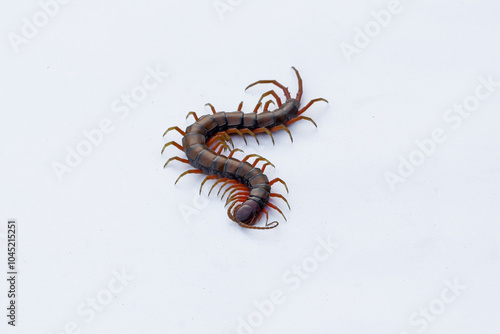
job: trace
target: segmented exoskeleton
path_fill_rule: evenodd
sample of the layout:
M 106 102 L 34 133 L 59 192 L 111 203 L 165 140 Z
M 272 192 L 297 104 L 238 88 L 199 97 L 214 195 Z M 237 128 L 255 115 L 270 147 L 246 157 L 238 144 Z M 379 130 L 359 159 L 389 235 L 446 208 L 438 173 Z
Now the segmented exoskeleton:
M 248 86 L 245 90 L 255 85 L 268 83 L 273 84 L 283 90 L 286 100 L 283 104 L 280 98 L 274 90 L 270 90 L 262 95 L 255 108 L 253 113 L 242 113 L 243 102 L 241 102 L 237 110 L 233 112 L 217 112 L 211 104 L 207 104 L 211 109 L 213 114 L 205 115 L 199 118 L 195 112 L 189 112 L 186 118 L 192 114 L 196 121 L 183 131 L 177 126 L 171 127 L 165 131 L 164 136 L 171 130 L 176 130 L 183 136 L 181 145 L 174 141 L 169 142 L 164 145 L 162 152 L 171 144 L 186 154 L 187 159 L 176 156 L 172 157 L 165 164 L 165 168 L 171 160 L 175 160 L 190 164 L 195 168 L 182 173 L 175 183 L 183 176 L 191 173 L 208 175 L 203 181 L 200 188 L 200 194 L 204 184 L 209 180 L 217 180 L 212 186 L 209 195 L 217 184 L 221 184 L 219 195 L 224 186 L 229 186 L 222 195 L 222 199 L 228 193 L 226 204 L 230 206 L 227 211 L 229 218 L 245 228 L 260 229 L 268 229 L 275 228 L 278 224 L 277 220 L 263 227 L 254 226 L 264 212 L 268 219 L 267 207 L 275 209 L 286 219 L 282 211 L 274 204 L 269 201 L 271 197 L 280 198 L 288 205 L 286 199 L 280 194 L 271 192 L 271 186 L 277 182 L 283 183 L 288 193 L 288 188 L 283 180 L 276 178 L 270 181 L 263 172 L 268 165 L 273 166 L 268 160 L 255 154 L 247 155 L 244 159 L 240 160 L 233 158 L 234 153 L 242 150 L 234 148 L 230 134 L 238 134 L 246 141 L 244 134 L 248 134 L 252 136 L 258 141 L 256 134 L 261 133 L 267 133 L 275 144 L 272 133 L 284 129 L 294 141 L 287 126 L 300 120 L 307 120 L 318 126 L 311 118 L 302 115 L 312 104 L 318 101 L 329 102 L 322 98 L 313 99 L 304 107 L 300 110 L 300 101 L 303 93 L 302 80 L 297 70 L 293 67 L 298 79 L 298 91 L 296 97 L 292 99 L 287 87 L 274 80 L 260 80 Z M 278 109 L 271 111 L 267 111 L 273 101 L 269 100 L 264 104 L 262 113 L 258 113 L 264 98 L 270 95 L 275 98 Z M 220 154 L 225 150 L 230 150 L 228 157 Z M 255 167 L 261 161 L 265 163 L 259 168 Z M 252 164 L 247 161 L 252 158 L 256 158 Z

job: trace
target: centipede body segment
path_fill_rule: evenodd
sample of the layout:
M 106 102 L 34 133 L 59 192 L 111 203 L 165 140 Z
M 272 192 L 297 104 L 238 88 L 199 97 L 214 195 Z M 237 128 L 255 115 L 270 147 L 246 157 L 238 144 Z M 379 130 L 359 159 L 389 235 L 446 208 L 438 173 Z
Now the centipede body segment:
M 279 178 L 269 180 L 264 173 L 266 167 L 272 165 L 267 159 L 253 153 L 240 160 L 232 157 L 241 149 L 235 148 L 230 135 L 238 135 L 246 141 L 245 134 L 250 135 L 259 143 L 257 134 L 262 133 L 268 134 L 274 143 L 273 132 L 282 130 L 287 132 L 293 142 L 288 126 L 300 120 L 306 120 L 316 124 L 311 118 L 301 115 L 314 103 L 320 101 L 329 102 L 322 98 L 313 99 L 306 106 L 301 109 L 301 98 L 303 93 L 302 80 L 298 71 L 292 67 L 298 78 L 298 91 L 295 98 L 292 98 L 287 87 L 274 80 L 260 80 L 249 85 L 246 89 L 259 84 L 271 84 L 281 89 L 286 99 L 283 104 L 277 93 L 273 90 L 265 92 L 260 99 L 252 112 L 246 113 L 242 111 L 243 101 L 234 112 L 218 112 L 211 104 L 207 104 L 213 113 L 199 117 L 195 112 L 190 111 L 186 117 L 193 116 L 196 121 L 183 131 L 177 126 L 171 127 L 165 131 L 164 136 L 169 132 L 174 130 L 183 136 L 181 144 L 171 140 L 163 146 L 162 153 L 169 146 L 174 146 L 185 153 L 186 158 L 175 156 L 171 158 L 165 163 L 165 167 L 174 160 L 191 165 L 194 169 L 187 170 L 179 176 L 175 183 L 182 177 L 188 174 L 207 174 L 201 185 L 199 192 L 208 180 L 215 180 L 209 193 L 220 184 L 219 195 L 225 186 L 222 198 L 227 195 L 226 204 L 228 217 L 243 227 L 254 229 L 271 229 L 279 225 L 277 221 L 267 223 L 268 209 L 276 210 L 286 219 L 282 211 L 273 201 L 279 199 L 288 205 L 287 201 L 281 194 L 272 192 L 271 187 L 278 182 L 284 185 L 288 192 L 287 184 Z M 255 225 L 262 215 L 266 215 L 266 225 L 261 227 Z M 268 110 L 271 103 L 275 103 L 278 108 L 272 111 Z M 269 96 L 273 97 L 275 101 L 270 100 L 262 104 L 263 99 Z M 222 154 L 223 150 L 230 152 L 227 156 Z M 263 111 L 259 112 L 261 106 Z M 261 166 L 257 167 L 260 162 Z

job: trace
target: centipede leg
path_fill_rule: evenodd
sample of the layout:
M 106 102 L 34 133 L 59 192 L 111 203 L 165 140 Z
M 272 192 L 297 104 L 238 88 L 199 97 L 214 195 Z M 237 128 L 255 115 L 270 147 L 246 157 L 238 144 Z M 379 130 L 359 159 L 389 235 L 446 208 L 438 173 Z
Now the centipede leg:
M 219 196 L 222 190 L 226 185 L 231 184 L 237 183 L 239 182 L 233 179 L 229 179 L 223 183 L 220 188 L 217 194 L 217 196 Z
M 178 127 L 176 126 L 174 126 L 169 128 L 164 132 L 163 137 L 169 132 L 169 131 L 174 130 L 178 131 L 182 136 L 185 136 L 185 132 Z
M 197 122 L 199 118 L 197 115 L 194 111 L 190 111 L 186 116 L 186 120 L 191 114 L 195 119 Z
M 253 111 L 256 115 L 257 114 L 259 109 L 262 105 L 263 104 L 259 101 Z
M 270 128 L 271 133 L 272 132 L 275 132 L 281 130 L 285 130 L 288 134 L 291 140 L 291 142 L 293 142 L 293 138 L 290 131 L 289 130 L 284 124 L 280 124 L 280 125 Z
M 266 167 L 270 165 L 274 167 L 274 165 L 269 162 L 268 162 L 264 164 L 260 167 L 260 168 L 263 173 L 265 172 Z
M 256 157 L 256 159 L 253 166 L 255 167 L 256 163 L 257 162 L 262 160 L 263 161 L 264 161 L 270 165 L 274 167 L 275 167 L 269 160 L 259 155 L 255 154 L 252 154 L 248 155 L 241 161 L 245 162 L 249 160 L 250 158 L 255 157 Z
M 203 173 L 201 169 L 192 169 L 194 170 L 190 170 L 186 171 L 180 175 L 177 179 L 174 184 L 176 184 L 179 180 L 179 179 L 188 174 L 201 174 Z
M 235 133 L 241 136 L 243 139 L 246 145 L 247 143 L 246 139 L 242 131 L 238 130 L 240 129 L 232 128 L 234 129 L 229 129 L 225 131 L 225 132 L 229 134 L 233 134 Z
M 298 91 L 296 96 L 296 100 L 298 100 L 300 102 L 303 92 L 302 80 L 298 71 L 295 67 L 292 66 L 292 68 L 295 72 L 297 76 L 298 80 Z
M 273 104 L 275 103 L 271 100 L 268 100 L 265 104 L 263 110 L 264 112 L 268 111 L 268 109 L 271 103 Z
M 281 107 L 282 103 L 280 98 L 274 90 L 270 90 L 270 91 L 264 93 L 259 100 L 260 103 L 266 96 L 272 95 L 276 100 L 278 107 Z M 270 101 L 272 101 L 271 99 Z
M 210 148 L 219 155 L 220 155 L 225 148 L 224 144 L 220 142 L 217 142 Z
M 251 135 L 256 141 L 259 146 L 260 144 L 260 143 L 257 137 L 254 132 L 250 130 L 245 128 L 246 129 L 243 129 L 239 130 L 243 133 L 245 133 Z
M 287 205 L 289 210 L 291 209 L 289 204 L 285 197 L 283 195 L 276 193 L 270 193 L 270 197 L 276 197 L 282 199 Z
M 217 179 L 219 177 L 216 175 L 210 175 L 206 177 L 202 182 L 200 188 L 199 194 L 201 195 L 202 189 L 205 183 L 209 180 Z
M 298 115 L 301 115 L 303 113 L 316 102 L 323 101 L 327 103 L 329 103 L 328 100 L 327 100 L 323 98 L 318 98 L 311 100 L 309 103 L 300 110 L 299 109 Z
M 277 81 L 275 80 L 260 80 L 251 84 L 244 89 L 246 90 L 250 89 L 249 88 L 258 84 L 273 84 L 282 89 L 286 98 L 286 99 L 290 99 L 291 97 L 290 93 L 287 87 L 284 86 Z
M 238 107 L 237 111 L 242 111 L 243 105 L 243 101 L 241 101 Z
M 171 145 L 173 145 L 180 150 L 184 152 L 184 150 L 182 146 L 176 142 L 175 141 L 171 141 L 171 142 L 166 143 L 163 148 L 161 152 L 163 155 L 163 153 L 166 148 L 167 147 Z
M 260 128 L 258 128 L 252 131 L 256 134 L 264 132 L 268 134 L 271 137 L 273 145 L 275 144 L 274 138 L 271 131 L 268 129 L 264 127 Z M 264 111 L 266 111 L 265 109 Z
M 234 154 L 235 152 L 240 151 L 238 152 L 243 152 L 243 150 L 237 148 L 233 148 L 235 149 L 231 150 L 228 156 L 228 158 L 231 158 Z
M 225 207 L 226 206 L 228 206 L 226 205 L 230 203 L 228 202 L 234 202 L 232 201 L 238 202 L 242 202 L 246 200 L 248 196 L 244 195 L 238 195 L 240 196 L 236 196 L 232 197 L 230 201 L 226 201 Z
M 205 144 L 209 147 L 211 147 L 215 148 L 215 145 L 223 145 L 225 149 L 231 150 L 228 144 L 229 143 L 234 149 L 234 144 L 230 136 L 225 132 L 220 132 L 213 137 Z
M 284 185 L 287 192 L 288 194 L 288 188 L 286 184 L 283 180 L 279 178 L 276 178 L 272 180 L 269 183 L 271 186 L 276 183 L 279 182 L 283 184 Z
M 273 167 L 275 166 L 266 159 L 262 158 L 259 158 L 255 159 L 255 160 L 252 165 L 253 167 L 257 167 L 255 166 L 257 165 L 259 161 L 263 160 L 267 163 L 265 164 L 272 165 Z
M 221 197 L 221 199 L 223 199 L 226 193 L 229 191 L 228 198 L 230 195 L 231 194 L 235 192 L 233 191 L 240 190 L 244 190 L 248 189 L 247 187 L 243 185 L 238 182 L 235 183 L 235 184 L 227 188 L 224 192 Z
M 212 149 L 218 154 L 216 155 L 221 155 L 223 150 L 224 150 L 224 147 L 221 145 L 217 145 L 218 149 L 214 148 Z
M 164 169 L 172 160 L 176 160 L 184 163 L 189 164 L 189 160 L 187 159 L 185 159 L 175 156 L 171 158 L 164 164 Z
M 300 120 L 306 120 L 312 122 L 317 128 L 317 124 L 309 117 L 303 116 L 299 116 L 297 117 L 292 119 L 284 123 L 288 126 Z
M 276 210 L 282 215 L 285 220 L 286 222 L 287 220 L 285 216 L 281 210 L 276 206 L 273 204 L 269 202 L 266 204 L 271 208 L 275 209 Z
M 214 107 L 211 103 L 206 103 L 205 106 L 209 106 L 213 114 L 217 113 L 216 112 L 215 108 Z
M 222 182 L 225 182 L 232 179 L 226 178 L 219 178 L 218 180 L 214 182 L 214 183 L 210 189 L 209 193 L 208 194 L 209 197 L 212 191 L 213 191 L 216 186 Z

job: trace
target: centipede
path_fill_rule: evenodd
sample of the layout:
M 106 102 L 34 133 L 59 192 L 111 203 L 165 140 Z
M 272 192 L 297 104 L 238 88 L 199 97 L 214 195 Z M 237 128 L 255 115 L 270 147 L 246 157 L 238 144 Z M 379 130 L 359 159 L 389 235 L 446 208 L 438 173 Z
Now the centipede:
M 196 112 L 190 111 L 185 118 L 192 116 L 195 121 L 184 130 L 175 125 L 164 131 L 163 138 L 171 131 L 177 131 L 182 137 L 182 142 L 170 141 L 164 144 L 161 153 L 169 146 L 173 146 L 183 152 L 186 157 L 174 156 L 165 161 L 164 168 L 173 160 L 192 166 L 176 179 L 175 184 L 184 176 L 190 174 L 206 174 L 200 186 L 200 194 L 207 181 L 214 180 L 208 196 L 219 186 L 218 194 L 223 199 L 227 194 L 226 203 L 228 218 L 244 228 L 266 230 L 275 228 L 279 225 L 278 221 L 269 222 L 269 209 L 277 210 L 286 221 L 286 217 L 276 202 L 282 201 L 290 208 L 289 204 L 285 197 L 277 192 L 272 192 L 272 186 L 279 183 L 288 191 L 288 185 L 280 178 L 269 179 L 264 173 L 267 166 L 275 167 L 268 159 L 256 154 L 249 154 L 240 160 L 234 157 L 235 153 L 244 151 L 235 147 L 230 135 L 238 135 L 247 143 L 245 135 L 252 136 L 259 145 L 258 134 L 268 134 L 275 145 L 273 133 L 280 131 L 286 131 L 293 143 L 293 138 L 288 126 L 302 120 L 309 121 L 317 127 L 316 121 L 302 114 L 315 103 L 321 101 L 328 103 L 325 98 L 314 98 L 301 108 L 301 100 L 303 93 L 303 81 L 297 69 L 293 67 L 298 83 L 296 97 L 292 98 L 288 88 L 275 80 L 259 80 L 247 86 L 245 91 L 254 86 L 262 84 L 271 84 L 282 91 L 286 99 L 283 103 L 278 93 L 274 89 L 263 93 L 252 112 L 243 112 L 243 102 L 240 103 L 236 111 L 219 113 L 211 103 L 206 104 L 213 112 L 199 117 Z M 265 226 L 256 226 L 264 214 L 266 218 Z M 277 105 L 277 109 L 269 110 L 271 104 Z M 266 97 L 270 98 L 263 102 Z

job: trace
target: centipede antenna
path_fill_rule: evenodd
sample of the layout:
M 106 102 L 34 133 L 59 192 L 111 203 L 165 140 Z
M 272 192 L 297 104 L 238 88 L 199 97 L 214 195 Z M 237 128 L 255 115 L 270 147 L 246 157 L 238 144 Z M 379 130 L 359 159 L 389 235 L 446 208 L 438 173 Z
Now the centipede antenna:
M 265 230 L 277 228 L 276 227 L 280 224 L 276 221 L 271 222 L 273 223 L 267 224 L 263 227 L 259 226 L 255 226 L 246 224 L 240 221 L 236 220 L 239 226 L 250 229 Z

